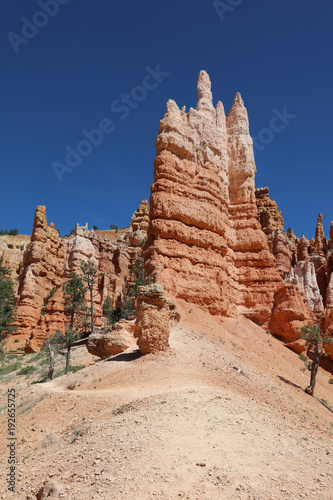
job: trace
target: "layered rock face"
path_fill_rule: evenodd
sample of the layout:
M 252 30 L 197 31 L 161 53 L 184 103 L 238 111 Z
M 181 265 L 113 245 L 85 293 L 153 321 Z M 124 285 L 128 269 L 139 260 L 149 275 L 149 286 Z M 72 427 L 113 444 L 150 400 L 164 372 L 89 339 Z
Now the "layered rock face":
M 281 212 L 278 207 L 275 201 L 270 199 L 269 190 L 266 186 L 265 188 L 260 188 L 255 190 L 257 208 L 258 210 L 258 218 L 262 228 L 268 239 L 270 251 L 272 252 L 276 259 L 276 268 L 282 278 L 284 278 L 290 271 L 291 267 L 296 260 L 297 247 L 292 234 L 284 232 L 284 223 Z
M 311 323 L 311 319 L 310 312 L 305 302 L 304 298 L 299 292 L 297 287 L 289 283 L 283 283 L 279 285 L 274 297 L 274 308 L 268 325 L 270 332 L 288 344 L 297 340 L 300 338 L 301 327 L 307 323 Z
M 213 314 L 233 316 L 240 312 L 260 324 L 267 324 L 273 304 L 273 296 L 281 279 L 275 268 L 275 258 L 269 250 L 268 240 L 258 221 L 254 182 L 256 170 L 247 114 L 241 95 L 237 94 L 227 118 L 221 101 L 214 107 L 212 102 L 211 85 L 207 72 L 202 71 L 198 78 L 198 103 L 196 109 L 180 110 L 173 100 L 168 101 L 166 113 L 160 125 L 156 146 L 157 154 L 154 166 L 154 183 L 151 188 L 150 215 L 147 249 L 145 253 L 147 269 L 174 299 L 179 297 L 199 305 Z
M 4 266 L 6 266 L 10 271 L 12 280 L 14 285 L 14 289 L 17 294 L 19 283 L 19 277 L 20 267 L 22 263 L 24 253 L 27 247 L 31 241 L 31 237 L 26 235 L 17 235 L 15 236 L 5 235 L 0 237 L 0 261 L 2 260 Z
M 101 275 L 95 292 L 94 307 L 96 317 L 95 326 L 102 326 L 102 303 L 108 295 L 112 300 L 114 307 L 120 307 L 123 300 L 124 288 L 128 281 L 132 255 L 141 252 L 141 246 L 137 249 L 129 246 L 123 234 L 119 241 L 113 242 L 106 237 L 100 237 L 86 227 L 77 226 L 75 235 L 71 238 L 60 238 L 52 222 L 48 227 L 45 207 L 38 206 L 35 215 L 34 226 L 30 244 L 26 248 L 20 268 L 20 281 L 18 289 L 18 306 L 17 323 L 19 327 L 17 335 L 31 336 L 26 351 L 31 352 L 39 349 L 43 342 L 44 338 L 53 333 L 58 329 L 63 329 L 67 323 L 67 319 L 64 313 L 62 286 L 72 273 L 78 271 L 80 265 L 84 262 L 89 261 L 93 263 Z M 135 230 L 140 230 L 144 237 L 144 231 L 139 222 Z M 48 295 L 55 290 L 54 294 L 47 300 Z M 46 314 L 41 316 L 42 306 Z
M 279 288 L 276 293 L 273 314 L 269 324 L 272 333 L 282 338 L 288 343 L 292 343 L 297 352 L 305 347 L 294 341 L 302 323 L 307 322 L 319 321 L 327 334 L 333 334 L 333 280 L 332 276 L 333 264 L 333 246 L 332 242 L 333 232 L 333 222 L 331 225 L 330 240 L 326 240 L 323 228 L 323 221 L 322 214 L 319 214 L 315 234 L 315 239 L 308 240 L 303 234 L 302 238 L 297 238 L 292 230 L 286 233 L 283 229 L 283 221 L 282 216 L 275 202 L 269 198 L 268 188 L 256 189 L 256 194 L 258 213 L 258 218 L 264 231 L 268 238 L 270 249 L 276 259 L 276 267 L 286 284 L 285 287 Z M 286 283 L 292 284 L 297 287 L 307 306 L 305 311 L 303 303 L 295 298 Z M 333 358 L 333 352 L 329 354 Z
M 167 298 L 163 295 L 164 290 L 162 286 L 158 284 L 143 286 L 138 288 L 139 294 L 137 301 L 137 308 L 135 330 L 135 336 L 137 339 L 137 343 L 142 354 L 152 353 L 166 350 L 168 346 L 169 337 L 172 326 L 180 320 L 180 315 L 175 303 L 171 299 Z

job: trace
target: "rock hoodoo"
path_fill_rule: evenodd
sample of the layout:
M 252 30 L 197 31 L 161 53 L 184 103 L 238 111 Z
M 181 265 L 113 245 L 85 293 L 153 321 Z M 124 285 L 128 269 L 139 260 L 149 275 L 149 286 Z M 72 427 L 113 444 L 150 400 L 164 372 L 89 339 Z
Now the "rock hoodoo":
M 162 286 L 158 284 L 143 286 L 138 288 L 139 294 L 137 301 L 137 309 L 135 331 L 135 336 L 141 353 L 144 354 L 166 350 L 168 346 L 169 337 L 172 325 L 179 321 L 180 315 L 175 304 L 171 299 L 167 298 L 163 295 L 164 290 Z
M 281 279 L 275 267 L 275 259 L 269 248 L 268 241 L 258 221 L 254 181 L 256 170 L 247 112 L 240 94 L 236 95 L 231 109 L 226 118 L 222 102 L 213 107 L 210 80 L 206 72 L 201 71 L 198 78 L 198 103 L 196 109 L 190 108 L 188 113 L 179 109 L 174 101 L 168 100 L 166 113 L 160 124 L 156 145 L 157 154 L 154 166 L 154 183 L 151 188 L 151 207 L 147 249 L 145 253 L 147 269 L 174 299 L 179 297 L 202 306 L 213 314 L 233 316 L 240 312 L 262 325 L 267 323 L 270 318 L 274 294 Z

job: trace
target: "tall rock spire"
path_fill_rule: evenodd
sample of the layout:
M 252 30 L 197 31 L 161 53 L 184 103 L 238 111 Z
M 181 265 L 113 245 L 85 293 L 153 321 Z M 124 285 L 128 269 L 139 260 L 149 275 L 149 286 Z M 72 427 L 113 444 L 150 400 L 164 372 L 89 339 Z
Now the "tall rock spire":
M 316 252 L 320 254 L 324 252 L 327 248 L 327 243 L 325 237 L 322 220 L 323 222 L 323 215 L 319 212 L 318 218 L 317 225 L 315 233 L 315 246 Z
M 255 179 L 256 169 L 253 150 L 253 142 L 249 132 L 249 124 L 248 115 L 241 95 L 237 93 L 226 119 L 226 123 L 228 136 L 229 174 L 229 189 L 230 203 L 234 205 L 242 203 L 255 202 Z
M 197 81 L 198 101 L 196 108 L 199 111 L 205 111 L 210 110 L 210 111 L 214 110 L 212 98 L 211 86 L 211 82 L 209 76 L 206 71 L 203 70 L 199 73 Z

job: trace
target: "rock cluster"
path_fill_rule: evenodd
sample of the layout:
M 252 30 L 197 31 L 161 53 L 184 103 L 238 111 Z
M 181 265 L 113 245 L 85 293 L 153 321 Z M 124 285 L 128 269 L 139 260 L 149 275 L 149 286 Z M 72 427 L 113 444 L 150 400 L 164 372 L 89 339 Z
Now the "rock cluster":
M 297 238 L 291 229 L 287 233 L 283 229 L 283 220 L 275 202 L 269 198 L 268 188 L 256 189 L 256 194 L 259 220 L 268 239 L 270 248 L 276 259 L 276 267 L 286 283 L 292 284 L 297 287 L 306 304 L 306 311 L 300 301 L 295 299 L 288 286 L 284 289 L 280 287 L 276 293 L 273 314 L 269 324 L 271 331 L 291 345 L 295 350 L 299 351 L 301 344 L 293 341 L 299 334 L 300 327 L 305 322 L 319 321 L 327 334 L 333 334 L 333 280 L 332 276 L 333 266 L 333 246 L 332 242 L 333 232 L 333 222 L 331 225 L 330 240 L 326 240 L 323 228 L 323 216 L 319 213 L 315 235 L 315 239 L 308 240 L 303 234 L 302 238 Z M 277 314 L 280 310 L 281 318 L 277 321 Z M 283 309 L 288 309 L 288 314 L 282 313 Z M 329 354 L 333 360 L 333 352 Z M 299 319 L 303 316 L 303 320 Z
M 163 296 L 164 290 L 163 286 L 156 284 L 151 285 L 143 286 L 138 288 L 139 294 L 137 301 L 137 308 L 135 330 L 135 335 L 141 353 L 144 354 L 166 350 L 168 346 L 170 331 L 172 326 L 181 319 L 175 303 L 170 299 Z
M 124 237 L 112 243 L 108 238 L 98 235 L 84 227 L 77 226 L 75 236 L 68 238 L 60 238 L 53 224 L 47 225 L 46 210 L 44 206 L 39 206 L 36 211 L 31 241 L 26 247 L 22 257 L 18 289 L 18 310 L 17 315 L 18 335 L 31 336 L 25 351 L 30 352 L 38 350 L 43 343 L 43 339 L 57 330 L 65 327 L 67 320 L 64 311 L 62 292 L 62 286 L 72 273 L 78 271 L 80 264 L 89 261 L 93 263 L 101 275 L 94 300 L 94 308 L 96 316 L 95 326 L 102 326 L 102 303 L 108 295 L 112 300 L 114 307 L 118 307 L 122 304 L 125 285 L 128 281 L 133 253 L 139 254 L 141 247 L 133 250 Z M 135 231 L 140 231 L 145 238 L 144 225 L 137 224 Z M 48 295 L 55 290 L 54 294 L 48 299 Z M 43 307 L 46 314 L 40 315 Z M 146 210 L 148 205 L 146 201 Z

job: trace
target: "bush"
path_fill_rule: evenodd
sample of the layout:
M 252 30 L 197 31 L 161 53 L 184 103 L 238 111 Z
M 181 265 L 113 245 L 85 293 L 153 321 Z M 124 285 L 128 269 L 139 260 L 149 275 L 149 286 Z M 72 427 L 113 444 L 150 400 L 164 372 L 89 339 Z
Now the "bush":
M 37 368 L 31 365 L 24 367 L 18 372 L 18 375 L 29 375 L 37 371 Z
M 72 365 L 71 367 L 70 365 L 69 372 L 74 373 L 75 373 L 80 370 L 86 367 L 86 365 Z
M 20 362 L 16 362 L 8 365 L 6 365 L 0 368 L 0 376 L 8 374 L 17 370 L 21 367 L 21 363 Z

